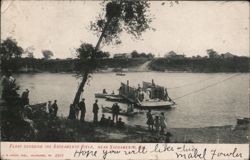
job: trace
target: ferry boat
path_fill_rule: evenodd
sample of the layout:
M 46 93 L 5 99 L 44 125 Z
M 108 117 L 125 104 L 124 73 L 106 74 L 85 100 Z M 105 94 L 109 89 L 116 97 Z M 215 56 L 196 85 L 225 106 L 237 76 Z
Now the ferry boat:
M 137 88 L 129 86 L 129 81 L 127 81 L 127 84 L 121 83 L 121 87 L 119 89 L 119 95 L 130 102 L 136 105 L 136 107 L 138 107 L 142 109 L 167 109 L 172 108 L 175 104 L 175 103 L 169 96 L 166 88 L 163 87 L 155 84 L 153 79 L 152 82 L 142 82 L 142 88 L 139 84 Z

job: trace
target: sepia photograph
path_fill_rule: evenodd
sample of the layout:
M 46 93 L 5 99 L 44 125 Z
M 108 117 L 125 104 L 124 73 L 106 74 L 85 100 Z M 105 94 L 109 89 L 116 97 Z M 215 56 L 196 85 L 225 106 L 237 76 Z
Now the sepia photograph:
M 0 127 L 1 142 L 65 142 L 132 143 L 147 143 L 218 144 L 249 144 L 249 59 L 249 1 L 155 1 L 139 0 L 135 1 L 125 0 L 39 0 L 1 0 L 1 30 L 0 63 L 1 67 L 0 108 L 1 116 Z

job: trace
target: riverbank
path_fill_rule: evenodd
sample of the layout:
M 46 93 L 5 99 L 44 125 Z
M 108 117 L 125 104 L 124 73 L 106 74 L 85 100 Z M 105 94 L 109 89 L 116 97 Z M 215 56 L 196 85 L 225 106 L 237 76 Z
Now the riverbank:
M 245 73 L 249 72 L 249 57 L 243 57 L 221 58 L 184 58 L 179 59 L 163 58 L 155 58 L 151 59 L 145 58 L 114 58 L 96 59 L 96 72 L 113 72 L 120 71 L 139 72 L 152 71 L 179 72 L 202 73 L 236 73 L 238 72 Z M 17 68 L 12 70 L 16 72 L 23 73 L 38 73 L 42 72 L 61 73 L 61 72 L 72 73 L 78 72 L 85 68 L 86 62 L 82 61 L 78 59 L 53 59 L 49 60 L 41 59 L 23 58 L 18 60 L 13 60 L 13 66 L 17 66 Z
M 151 143 L 166 142 L 166 137 L 168 137 L 171 143 L 249 143 L 248 135 L 249 131 L 249 124 L 238 126 L 223 126 L 199 128 L 168 128 L 167 130 L 168 134 L 161 135 L 153 131 L 148 131 L 147 127 L 139 126 L 132 126 L 126 125 L 124 129 L 119 129 L 115 127 L 106 127 L 98 125 L 95 125 L 91 122 L 83 122 L 76 120 L 68 120 L 64 118 L 57 117 L 55 118 L 51 117 L 48 113 L 39 111 L 33 112 L 29 119 L 21 119 L 13 115 L 1 101 L 1 141 L 26 141 L 49 142 L 113 142 L 117 143 L 121 142 L 132 143 Z
M 156 71 L 186 72 L 201 73 L 227 73 L 232 72 L 230 73 L 241 72 L 245 73 L 249 72 L 249 62 L 250 62 L 248 57 L 233 57 L 231 58 L 198 58 L 200 59 L 192 58 L 172 59 L 163 58 L 159 58 L 152 60 L 152 61 L 149 65 L 150 69 Z

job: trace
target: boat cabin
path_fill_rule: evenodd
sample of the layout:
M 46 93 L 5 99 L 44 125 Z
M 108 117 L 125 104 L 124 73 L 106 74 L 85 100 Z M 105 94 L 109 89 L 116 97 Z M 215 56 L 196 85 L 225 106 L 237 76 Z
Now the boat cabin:
M 139 84 L 137 88 L 129 86 L 129 81 L 127 81 L 127 84 L 123 83 L 121 83 L 121 85 L 119 89 L 119 95 L 127 99 L 131 102 L 133 103 L 138 101 L 147 101 L 151 99 L 166 100 L 168 96 L 167 89 L 161 86 L 157 85 L 156 86 L 154 82 L 152 79 L 152 83 L 148 82 L 143 82 L 142 84 L 142 88 Z

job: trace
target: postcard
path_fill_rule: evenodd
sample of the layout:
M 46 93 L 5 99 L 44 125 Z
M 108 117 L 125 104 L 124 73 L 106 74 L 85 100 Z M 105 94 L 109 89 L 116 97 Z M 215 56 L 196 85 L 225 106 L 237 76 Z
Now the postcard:
M 96 0 L 54 0 L 50 1 L 20 0 L 2 0 L 1 5 L 1 44 L 0 48 L 1 70 L 0 101 L 1 125 L 1 159 L 12 160 L 42 159 L 47 160 L 53 159 L 126 160 L 150 159 L 165 160 L 182 160 L 186 159 L 197 160 L 228 160 L 249 159 L 249 34 L 249 1 L 164 1 Z

